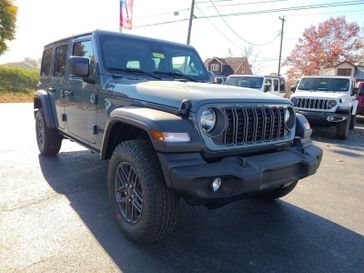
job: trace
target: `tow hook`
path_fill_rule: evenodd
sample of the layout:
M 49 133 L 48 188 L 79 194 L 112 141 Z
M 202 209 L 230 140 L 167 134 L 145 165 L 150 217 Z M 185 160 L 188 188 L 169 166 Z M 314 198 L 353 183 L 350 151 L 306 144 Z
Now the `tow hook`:
M 340 122 L 345 120 L 346 118 L 343 116 L 335 116 L 331 115 L 327 117 L 327 121 L 332 122 Z

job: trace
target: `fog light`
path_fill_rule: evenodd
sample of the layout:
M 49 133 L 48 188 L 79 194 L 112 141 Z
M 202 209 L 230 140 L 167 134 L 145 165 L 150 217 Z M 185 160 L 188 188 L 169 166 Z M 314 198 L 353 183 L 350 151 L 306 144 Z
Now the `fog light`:
M 329 121 L 334 121 L 336 119 L 332 116 L 328 116 L 327 119 Z
M 216 178 L 212 181 L 211 186 L 210 184 L 211 191 L 215 192 L 219 190 L 221 186 L 221 182 L 222 182 L 221 178 L 218 177 Z

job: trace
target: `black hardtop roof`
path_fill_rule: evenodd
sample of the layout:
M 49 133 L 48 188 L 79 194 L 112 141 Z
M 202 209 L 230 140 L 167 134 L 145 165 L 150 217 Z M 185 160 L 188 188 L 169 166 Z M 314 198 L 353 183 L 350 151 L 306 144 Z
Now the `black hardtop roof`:
M 110 31 L 100 30 L 95 30 L 93 31 L 71 36 L 52 42 L 44 46 L 47 47 L 65 41 L 78 38 L 79 37 L 86 36 L 94 34 L 100 35 L 105 34 L 115 36 L 125 37 L 130 38 L 152 41 L 162 43 L 178 46 L 192 48 L 194 47 L 185 44 L 159 39 L 142 36 L 135 35 L 122 33 Z

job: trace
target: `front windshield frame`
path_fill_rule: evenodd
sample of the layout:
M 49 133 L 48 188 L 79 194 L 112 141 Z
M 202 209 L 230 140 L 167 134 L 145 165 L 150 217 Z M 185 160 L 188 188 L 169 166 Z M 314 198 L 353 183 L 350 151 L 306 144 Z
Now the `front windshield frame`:
M 254 76 L 232 76 L 234 77 L 229 77 L 225 83 L 225 85 L 235 86 L 242 87 L 257 89 L 261 89 L 264 83 L 264 77 Z M 242 85 L 243 80 L 244 80 L 246 84 Z M 251 81 L 254 80 L 254 82 Z M 234 81 L 236 82 L 231 82 Z
M 350 89 L 350 79 L 340 78 L 318 77 L 316 78 L 302 78 L 299 83 L 297 90 L 307 91 L 318 92 L 348 92 Z
M 133 71 L 121 71 L 131 67 L 135 71 L 138 69 L 150 73 L 154 73 L 163 79 L 169 79 L 188 80 L 202 82 L 210 82 L 210 77 L 200 57 L 195 49 L 191 47 L 140 37 L 132 37 L 107 34 L 99 35 L 99 43 L 102 67 L 109 73 L 116 74 L 133 73 Z M 184 60 L 182 65 L 174 62 Z M 110 42 L 108 48 L 105 43 Z M 163 74 L 157 74 L 159 72 L 167 72 Z M 122 49 L 124 50 L 115 50 L 115 48 Z M 119 67 L 120 71 L 116 71 Z M 177 73 L 181 74 L 180 77 Z

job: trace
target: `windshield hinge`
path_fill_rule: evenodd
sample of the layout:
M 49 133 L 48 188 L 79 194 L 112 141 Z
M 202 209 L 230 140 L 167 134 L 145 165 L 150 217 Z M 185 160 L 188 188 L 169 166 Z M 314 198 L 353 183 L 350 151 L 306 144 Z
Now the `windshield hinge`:
M 185 100 L 182 100 L 181 104 L 178 110 L 178 115 L 182 116 L 186 116 L 186 117 L 188 116 L 191 109 L 192 104 L 191 103 L 188 99 L 183 99 Z

